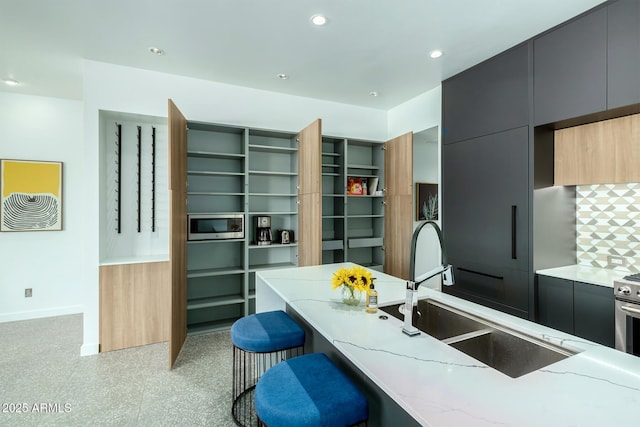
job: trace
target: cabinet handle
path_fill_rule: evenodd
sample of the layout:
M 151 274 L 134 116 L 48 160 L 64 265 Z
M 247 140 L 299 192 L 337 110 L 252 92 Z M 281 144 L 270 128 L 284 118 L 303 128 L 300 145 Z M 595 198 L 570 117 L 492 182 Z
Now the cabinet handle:
M 517 218 L 517 206 L 512 204 L 511 209 L 511 256 L 513 260 L 517 259 L 517 242 L 516 238 Z
M 458 270 L 461 271 L 470 273 L 487 277 L 499 280 L 504 280 L 504 276 L 498 276 L 469 269 L 457 267 Z

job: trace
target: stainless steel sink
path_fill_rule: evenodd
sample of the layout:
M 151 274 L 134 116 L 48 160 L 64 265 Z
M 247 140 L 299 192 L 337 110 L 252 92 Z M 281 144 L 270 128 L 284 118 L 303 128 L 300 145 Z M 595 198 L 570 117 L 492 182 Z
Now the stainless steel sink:
M 413 325 L 423 332 L 436 338 L 441 340 L 479 330 L 485 328 L 485 324 L 479 322 L 471 318 L 465 313 L 453 308 L 429 299 L 421 299 L 414 308 Z M 381 307 L 381 310 L 386 312 L 399 319 L 404 320 L 403 313 L 399 311 L 401 304 L 397 304 L 391 306 Z M 416 309 L 420 314 L 416 315 Z
M 516 378 L 571 356 L 574 352 L 539 340 L 509 329 L 502 326 L 430 299 L 423 299 L 418 301 L 417 311 L 421 314 L 413 316 L 415 326 L 421 331 L 438 339 L 454 348 L 511 377 Z M 403 315 L 399 310 L 401 304 L 381 307 L 381 310 L 403 321 Z

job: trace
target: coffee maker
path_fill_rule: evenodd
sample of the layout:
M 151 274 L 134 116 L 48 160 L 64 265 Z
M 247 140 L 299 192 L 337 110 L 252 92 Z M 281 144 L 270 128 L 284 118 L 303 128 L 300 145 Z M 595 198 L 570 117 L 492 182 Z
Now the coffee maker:
M 271 216 L 256 216 L 256 245 L 269 245 L 272 243 Z

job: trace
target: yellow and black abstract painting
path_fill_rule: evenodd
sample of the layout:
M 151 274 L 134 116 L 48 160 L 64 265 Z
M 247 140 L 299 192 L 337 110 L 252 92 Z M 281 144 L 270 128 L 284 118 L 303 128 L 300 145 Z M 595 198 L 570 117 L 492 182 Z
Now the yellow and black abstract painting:
M 45 161 L 0 160 L 0 231 L 33 231 L 62 230 L 62 163 Z

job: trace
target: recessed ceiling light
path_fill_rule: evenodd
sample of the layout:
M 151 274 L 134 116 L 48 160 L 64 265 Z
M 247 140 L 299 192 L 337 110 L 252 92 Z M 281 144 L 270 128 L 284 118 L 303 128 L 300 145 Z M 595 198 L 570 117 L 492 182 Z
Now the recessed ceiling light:
M 285 80 L 289 79 L 289 75 L 282 73 L 280 74 L 278 74 L 278 78 L 282 79 L 280 80 Z
M 373 97 L 375 97 L 379 96 L 378 92 L 376 91 L 373 91 L 369 92 L 369 95 Z
M 14 79 L 8 78 L 9 79 L 5 79 L 4 82 L 7 85 L 12 86 L 16 86 L 20 85 L 20 82 Z
M 317 14 L 319 15 L 314 15 L 311 17 L 311 21 L 314 25 L 318 26 L 322 26 L 326 24 L 327 22 L 327 18 L 323 15 L 321 15 Z
M 444 53 L 440 50 L 434 50 L 430 52 L 429 55 L 432 59 L 435 59 L 441 57 L 443 54 Z
M 156 47 L 149 47 L 149 51 L 154 54 L 160 56 L 165 54 L 164 50 L 161 49 Z

